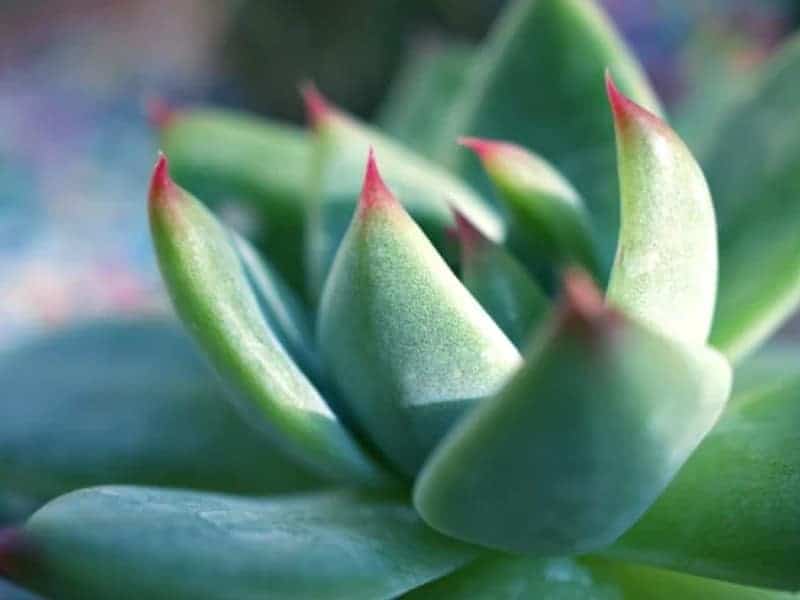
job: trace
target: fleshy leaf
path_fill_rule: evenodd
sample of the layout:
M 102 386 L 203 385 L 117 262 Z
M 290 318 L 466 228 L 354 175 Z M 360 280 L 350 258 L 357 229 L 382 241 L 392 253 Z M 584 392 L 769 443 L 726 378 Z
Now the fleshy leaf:
M 800 36 L 796 36 L 764 70 L 752 93 L 721 125 L 719 136 L 709 153 L 705 166 L 710 186 L 715 198 L 720 224 L 720 275 L 718 301 L 711 342 L 733 360 L 737 360 L 755 348 L 779 327 L 796 309 L 800 300 L 800 213 L 800 136 L 795 135 L 800 103 Z
M 424 156 L 430 156 L 435 148 L 442 122 L 446 117 L 457 94 L 462 90 L 475 49 L 465 45 L 448 45 L 441 47 L 424 47 L 420 49 L 412 49 L 412 54 L 393 83 L 378 113 L 377 124 L 381 129 Z
M 603 74 L 607 66 L 613 71 L 620 86 L 638 102 L 655 111 L 659 111 L 659 104 L 641 69 L 607 18 L 593 0 L 517 0 L 509 3 L 478 55 L 464 90 L 453 107 L 441 137 L 439 156 L 470 176 L 469 181 L 477 185 L 482 179 L 475 162 L 453 145 L 453 139 L 465 135 L 505 139 L 531 149 L 558 167 L 586 200 L 596 231 L 603 274 L 611 262 L 619 228 L 619 205 L 617 183 L 614 177 L 615 160 L 614 131 L 605 108 Z
M 577 262 L 597 274 L 598 264 L 587 211 L 579 194 L 555 168 L 538 156 L 515 144 L 479 138 L 462 138 L 459 142 L 476 153 L 495 187 L 508 215 L 507 243 L 524 262 L 536 269 L 544 259 L 547 264 L 568 265 Z
M 1 578 L 0 579 L 0 597 L 4 600 L 44 600 L 39 596 L 20 588 L 9 582 Z
M 618 246 L 607 293 L 609 303 L 665 334 L 688 343 L 704 344 L 711 327 L 717 285 L 717 245 L 715 217 L 710 195 L 702 172 L 684 143 L 664 122 L 620 93 L 608 74 L 607 84 L 617 135 L 622 214 Z
M 797 425 L 800 421 L 800 376 L 795 375 L 776 386 L 745 388 L 732 398 L 720 421 L 687 462 L 663 494 L 636 525 L 605 553 L 609 556 L 746 584 L 781 588 L 796 591 L 800 590 L 800 438 Z
M 683 347 L 604 306 L 599 292 L 586 276 L 573 272 L 566 279 L 565 300 L 552 326 L 531 347 L 524 366 L 494 399 L 488 400 L 468 415 L 440 444 L 417 479 L 414 496 L 416 509 L 431 526 L 454 537 L 498 549 L 542 555 L 576 554 L 605 547 L 632 525 L 660 494 L 716 420 L 727 399 L 731 371 L 723 358 L 711 349 Z
M 161 147 L 170 158 L 172 175 L 178 183 L 215 208 L 232 199 L 255 223 L 254 237 L 284 277 L 298 290 L 304 285 L 302 264 L 297 259 L 303 248 L 303 236 L 308 194 L 307 178 L 311 156 L 311 145 L 306 134 L 300 129 L 244 113 L 221 110 L 185 108 L 174 110 L 155 105 L 153 119 L 159 130 Z
M 521 362 L 517 350 L 460 282 L 381 180 L 371 154 L 359 205 L 337 255 L 322 297 L 318 327 L 320 346 L 324 358 L 351 411 L 367 435 L 395 465 L 408 475 L 415 474 L 431 449 L 459 416 L 479 398 L 492 394 Z
M 502 247 L 483 236 L 464 216 L 456 213 L 457 233 L 461 247 L 461 278 L 464 285 L 514 344 L 520 349 L 530 335 L 544 319 L 550 308 L 550 300 L 517 260 Z
M 0 433 L 0 490 L 22 495 L 39 504 L 58 495 L 85 486 L 107 483 L 128 483 L 190 487 L 242 493 L 270 493 L 294 491 L 319 485 L 318 480 L 247 424 L 224 399 L 221 387 L 175 322 L 139 319 L 127 321 L 101 321 L 78 326 L 33 340 L 0 355 L 0 387 L 4 394 Z
M 652 568 L 595 559 L 550 558 L 503 556 L 481 559 L 443 578 L 430 583 L 403 596 L 407 600 L 443 599 L 452 600 L 542 600 L 546 599 L 573 600 L 789 600 L 795 597 L 786 593 L 747 587 Z
M 333 480 L 375 483 L 381 479 L 378 472 L 361 450 L 315 388 L 295 364 L 264 318 L 229 234 L 206 208 L 169 178 L 166 160 L 162 155 L 154 171 L 150 194 L 150 218 L 152 234 L 163 278 L 178 312 L 192 334 L 217 368 L 245 400 L 244 406 L 257 415 L 256 422 L 290 453 L 325 477 Z
M 312 88 L 306 88 L 305 93 L 309 114 L 317 135 L 317 153 L 315 165 L 313 202 L 308 235 L 308 264 L 311 290 L 320 293 L 339 245 L 348 227 L 362 183 L 364 157 L 371 146 L 381 156 L 387 181 L 398 194 L 407 209 L 433 242 L 442 249 L 446 245 L 448 228 L 453 224 L 451 205 L 469 217 L 472 222 L 491 239 L 500 240 L 503 234 L 503 226 L 500 219 L 473 190 L 444 170 L 376 131 L 364 125 L 330 105 Z
M 77 491 L 51 502 L 32 517 L 20 534 L 28 549 L 11 556 L 12 576 L 45 593 L 55 593 L 58 598 L 87 600 L 125 597 L 171 600 L 177 598 L 368 599 L 393 597 L 464 565 L 478 555 L 476 549 L 442 537 L 426 527 L 406 502 L 395 498 L 346 493 L 287 496 L 256 500 L 193 492 L 127 487 L 104 487 Z

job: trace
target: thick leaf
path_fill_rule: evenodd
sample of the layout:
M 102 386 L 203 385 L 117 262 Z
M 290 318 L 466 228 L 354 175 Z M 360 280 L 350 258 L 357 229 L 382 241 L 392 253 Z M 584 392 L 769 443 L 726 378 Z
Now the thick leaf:
M 580 195 L 557 170 L 540 157 L 515 144 L 478 138 L 462 138 L 461 143 L 475 151 L 498 193 L 509 219 L 507 242 L 511 249 L 533 270 L 541 270 L 542 262 L 552 267 L 578 262 L 597 274 L 598 266 L 588 214 Z
M 608 301 L 630 315 L 671 337 L 690 343 L 703 344 L 709 334 L 714 308 L 717 279 L 717 243 L 714 210 L 703 174 L 687 147 L 665 123 L 620 93 L 609 75 L 607 79 L 609 99 L 613 111 L 617 136 L 622 215 L 618 246 L 607 292 Z
M 306 134 L 294 127 L 276 123 L 260 117 L 232 111 L 201 109 L 184 109 L 156 114 L 162 148 L 170 158 L 172 174 L 180 184 L 216 208 L 232 200 L 254 221 L 256 237 L 280 272 L 299 290 L 303 284 L 303 271 L 296 257 L 302 252 L 304 224 L 307 207 L 308 186 L 307 182 L 311 150 Z
M 42 598 L 15 585 L 1 578 L 0 579 L 0 597 L 4 600 L 43 600 Z
M 605 547 L 632 525 L 656 499 L 714 423 L 726 402 L 730 383 L 730 368 L 714 350 L 680 346 L 603 306 L 599 292 L 585 276 L 573 273 L 566 279 L 566 300 L 551 329 L 533 344 L 525 365 L 498 395 L 475 409 L 445 438 L 425 466 L 415 485 L 415 505 L 425 520 L 435 528 L 454 537 L 500 549 L 542 555 L 575 554 Z
M 464 285 L 514 344 L 520 349 L 538 325 L 542 323 L 550 309 L 550 301 L 541 288 L 530 276 L 516 259 L 503 248 L 485 237 L 462 215 L 456 213 L 457 231 L 461 247 L 461 278 Z
M 214 365 L 243 397 L 250 412 L 258 414 L 255 421 L 291 454 L 332 480 L 374 483 L 381 480 L 377 470 L 363 453 L 311 383 L 295 364 L 261 313 L 257 300 L 229 234 L 203 205 L 169 179 L 166 160 L 162 155 L 154 172 L 150 195 L 150 219 L 153 238 L 162 274 L 177 310 L 190 331 L 208 355 Z
M 465 81 L 474 52 L 473 48 L 463 45 L 449 45 L 441 47 L 425 47 L 414 50 L 399 75 L 394 81 L 379 111 L 377 122 L 379 127 L 422 155 L 430 156 L 435 148 L 442 122 L 446 117 L 456 96 L 460 92 Z
M 0 389 L 4 390 L 0 426 L 0 490 L 18 500 L 7 508 L 11 513 L 27 510 L 34 501 L 39 503 L 76 488 L 105 483 L 132 483 L 200 488 L 243 493 L 283 492 L 309 488 L 317 480 L 243 420 L 225 400 L 219 385 L 176 323 L 158 320 L 92 322 L 33 340 L 0 356 Z
M 509 4 L 478 56 L 464 90 L 454 106 L 441 140 L 440 154 L 448 162 L 471 174 L 470 182 L 480 181 L 480 175 L 462 151 L 459 155 L 452 144 L 457 136 L 466 135 L 505 139 L 532 149 L 561 170 L 588 202 L 588 208 L 596 226 L 603 270 L 610 264 L 617 238 L 619 205 L 615 168 L 614 130 L 605 107 L 603 79 L 604 68 L 610 68 L 623 90 L 652 110 L 658 111 L 658 102 L 643 73 L 605 16 L 592 0 L 517 0 Z
M 800 375 L 800 347 L 795 344 L 782 343 L 763 348 L 754 355 L 748 357 L 735 367 L 734 383 L 731 400 L 739 402 L 772 389 L 777 389 L 796 380 Z
M 720 275 L 718 301 L 711 342 L 735 361 L 753 349 L 778 328 L 795 309 L 800 301 L 800 170 L 800 137 L 792 126 L 800 116 L 800 38 L 797 38 L 767 66 L 752 94 L 722 123 L 721 133 L 704 165 L 717 206 L 720 224 Z
M 445 577 L 402 596 L 409 600 L 441 599 L 456 600 L 650 600 L 789 600 L 795 596 L 790 594 L 741 586 L 662 570 L 593 559 L 580 561 L 570 558 L 547 558 L 502 556 L 479 560 Z
M 800 590 L 800 431 L 800 377 L 796 374 L 779 385 L 745 390 L 734 396 L 719 423 L 705 439 L 663 494 L 637 524 L 606 552 L 609 556 L 746 584 Z
M 447 230 L 453 223 L 451 205 L 466 215 L 491 239 L 502 239 L 503 223 L 473 190 L 445 171 L 406 148 L 330 106 L 315 90 L 308 88 L 305 93 L 310 116 L 317 135 L 317 152 L 314 177 L 314 197 L 308 235 L 308 264 L 311 290 L 319 294 L 352 215 L 362 182 L 364 161 L 371 146 L 382 158 L 387 181 L 398 194 L 404 205 L 437 246 L 444 247 L 447 240 Z
M 50 503 L 33 516 L 23 530 L 18 547 L 5 550 L 12 575 L 38 589 L 68 599 L 148 598 L 153 599 L 199 598 L 210 599 L 271 598 L 362 599 L 389 598 L 448 573 L 475 558 L 479 550 L 442 537 L 426 527 L 404 500 L 345 492 L 258 500 L 153 488 L 105 487 L 74 492 Z
M 381 180 L 371 155 L 360 202 L 337 256 L 323 294 L 318 325 L 322 355 L 355 418 L 375 445 L 405 474 L 414 475 L 436 443 L 458 417 L 479 398 L 492 394 L 521 362 L 518 351 L 460 282 Z

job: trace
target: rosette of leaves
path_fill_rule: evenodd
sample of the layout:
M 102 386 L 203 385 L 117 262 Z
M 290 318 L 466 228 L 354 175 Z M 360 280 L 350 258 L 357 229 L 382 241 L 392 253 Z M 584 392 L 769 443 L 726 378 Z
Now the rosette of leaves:
M 468 56 L 459 48 L 465 71 L 452 85 L 413 89 L 413 111 L 402 115 L 407 84 L 396 89 L 389 128 L 362 124 L 306 87 L 310 131 L 222 111 L 185 109 L 160 114 L 162 148 L 150 184 L 149 213 L 155 252 L 176 313 L 223 383 L 211 379 L 171 324 L 98 325 L 6 353 L 0 374 L 25 396 L 1 427 L 0 471 L 9 495 L 35 503 L 74 488 L 0 536 L 0 568 L 8 578 L 37 592 L 59 598 L 698 598 L 790 598 L 800 587 L 800 353 L 791 346 L 746 357 L 797 307 L 800 275 L 800 237 L 795 234 L 800 138 L 789 125 L 798 105 L 799 47 L 792 42 L 763 72 L 751 92 L 722 120 L 721 137 L 699 164 L 667 121 L 641 70 L 598 7 L 580 0 L 520 0 L 511 4 L 483 45 Z M 233 197 L 254 219 L 250 240 L 226 226 L 212 209 Z M 68 359 L 76 365 L 42 383 L 35 365 Z M 105 360 L 105 380 L 74 381 L 74 371 Z M 392 134 L 427 123 L 420 148 Z M 49 384 L 60 418 L 41 419 L 54 401 L 42 399 Z M 108 416 L 89 427 L 84 420 L 101 408 Z M 46 450 L 54 431 L 65 452 Z M 431 124 L 426 105 L 443 117 Z

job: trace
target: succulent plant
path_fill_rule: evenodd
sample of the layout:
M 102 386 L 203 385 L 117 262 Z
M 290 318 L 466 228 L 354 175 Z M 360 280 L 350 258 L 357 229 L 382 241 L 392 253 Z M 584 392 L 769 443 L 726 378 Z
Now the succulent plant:
M 793 311 L 800 300 L 800 237 L 795 234 L 800 138 L 788 124 L 800 98 L 789 74 L 800 70 L 800 45 L 793 41 L 764 70 L 753 90 L 724 118 L 719 139 L 698 162 L 669 124 L 642 71 L 599 9 L 586 0 L 520 0 L 511 4 L 481 48 L 446 56 L 447 87 L 433 75 L 396 87 L 384 129 L 363 124 L 305 86 L 311 131 L 218 110 L 185 109 L 159 113 L 162 148 L 150 182 L 149 215 L 156 256 L 176 312 L 222 382 L 212 378 L 170 322 L 99 324 L 36 342 L 2 358 L 0 380 L 24 398 L 0 427 L 0 472 L 8 498 L 34 506 L 67 491 L 0 536 L 0 569 L 10 580 L 57 598 L 430 598 L 721 599 L 790 598 L 800 587 L 800 352 L 790 346 L 749 356 Z M 236 233 L 214 211 L 229 197 L 250 217 L 250 236 Z M 102 380 L 91 375 L 96 362 L 104 362 Z M 428 74 L 445 68 L 432 60 Z M 53 364 L 42 378 L 41 361 Z

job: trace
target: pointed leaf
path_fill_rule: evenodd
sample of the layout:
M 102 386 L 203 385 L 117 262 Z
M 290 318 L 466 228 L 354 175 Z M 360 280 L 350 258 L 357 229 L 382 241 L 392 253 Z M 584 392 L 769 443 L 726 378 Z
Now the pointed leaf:
M 516 349 L 460 282 L 383 183 L 371 155 L 359 206 L 339 251 L 322 298 L 318 325 L 321 352 L 352 413 L 370 438 L 397 467 L 413 476 L 437 441 L 476 399 L 493 393 L 521 361 Z
M 800 86 L 796 83 L 800 75 L 800 37 L 796 37 L 784 50 L 765 67 L 750 97 L 741 103 L 720 128 L 721 134 L 712 147 L 705 166 L 720 218 L 720 275 L 718 301 L 711 341 L 734 361 L 755 348 L 777 329 L 795 310 L 800 302 L 800 212 L 797 207 L 800 200 L 800 138 L 792 126 L 800 115 Z
M 177 182 L 216 208 L 229 200 L 235 200 L 255 222 L 256 238 L 284 277 L 298 290 L 303 286 L 303 271 L 296 258 L 303 248 L 303 231 L 307 208 L 308 178 L 311 150 L 306 134 L 297 128 L 240 112 L 213 109 L 178 109 L 161 108 L 152 116 L 159 130 L 161 147 L 170 158 L 172 174 Z
M 708 189 L 702 172 L 686 146 L 665 123 L 620 93 L 608 75 L 607 85 L 617 133 L 619 174 L 621 190 L 622 218 L 618 245 L 607 293 L 609 303 L 667 335 L 691 343 L 704 343 L 711 328 L 717 281 L 717 246 L 715 217 Z
M 461 138 L 460 143 L 476 152 L 497 191 L 509 217 L 507 243 L 526 264 L 535 268 L 545 260 L 547 264 L 556 263 L 562 265 L 577 262 L 597 274 L 598 264 L 587 211 L 579 194 L 555 168 L 538 156 L 517 145 L 499 141 L 476 138 Z
M 311 289 L 320 293 L 336 252 L 350 221 L 362 183 L 364 157 L 371 146 L 382 158 L 387 181 L 396 190 L 404 205 L 436 245 L 443 248 L 447 239 L 446 231 L 453 223 L 450 205 L 467 215 L 490 239 L 501 239 L 503 232 L 502 222 L 492 209 L 488 208 L 473 190 L 445 171 L 404 147 L 329 105 L 315 90 L 308 88 L 305 92 L 309 113 L 317 135 L 317 147 L 315 183 L 316 187 L 315 200 L 310 218 L 308 263 Z
M 609 556 L 746 584 L 800 591 L 800 436 L 797 425 L 800 421 L 800 376 L 796 375 L 777 386 L 744 391 L 732 398 L 721 420 L 698 448 L 663 494 L 637 524 L 606 552 Z
M 432 527 L 460 539 L 500 549 L 542 555 L 575 554 L 607 546 L 634 523 L 656 499 L 713 424 L 724 406 L 730 386 L 730 368 L 714 350 L 685 348 L 646 329 L 603 306 L 599 293 L 585 275 L 572 274 L 566 280 L 566 301 L 552 327 L 532 347 L 525 365 L 499 394 L 473 411 L 441 442 L 416 481 L 414 497 L 417 510 Z
M 127 321 L 103 321 L 85 324 L 30 341 L 0 355 L 0 388 L 4 392 L 0 422 L 0 491 L 18 496 L 18 502 L 39 503 L 76 488 L 104 483 L 134 483 L 211 489 L 241 493 L 286 492 L 320 485 L 305 469 L 289 458 L 264 436 L 246 424 L 224 398 L 220 387 L 176 322 L 142 319 Z
M 617 183 L 614 177 L 615 156 L 613 127 L 604 108 L 603 70 L 608 67 L 613 71 L 621 87 L 637 101 L 658 112 L 658 103 L 641 69 L 608 20 L 593 0 L 517 0 L 510 3 L 479 53 L 464 90 L 453 107 L 441 137 L 440 155 L 450 164 L 457 164 L 462 172 L 471 173 L 470 182 L 475 184 L 481 179 L 473 161 L 453 146 L 453 141 L 461 134 L 509 140 L 530 148 L 558 167 L 589 203 L 588 208 L 596 227 L 603 273 L 610 264 L 619 228 Z
M 375 483 L 380 480 L 379 474 L 313 386 L 292 360 L 262 315 L 230 236 L 203 205 L 169 179 L 166 160 L 162 155 L 156 166 L 150 191 L 150 218 L 152 234 L 162 274 L 177 310 L 190 331 L 214 364 L 246 401 L 251 413 L 258 413 L 257 422 L 289 452 L 329 479 Z
M 509 338 L 518 348 L 522 347 L 536 327 L 542 323 L 550 308 L 550 301 L 542 290 L 516 259 L 503 248 L 484 237 L 464 216 L 456 213 L 457 231 L 461 247 L 461 278 L 464 285 Z
M 105 487 L 78 491 L 53 501 L 34 515 L 21 533 L 28 548 L 10 556 L 14 576 L 35 588 L 64 598 L 86 600 L 125 597 L 171 600 L 177 598 L 363 599 L 390 598 L 454 570 L 475 558 L 478 550 L 440 536 L 425 526 L 407 503 L 395 498 L 343 493 L 289 496 L 258 500 L 192 492 L 126 487 Z

